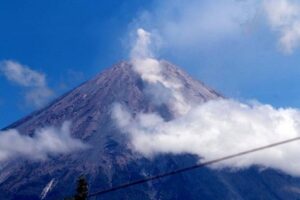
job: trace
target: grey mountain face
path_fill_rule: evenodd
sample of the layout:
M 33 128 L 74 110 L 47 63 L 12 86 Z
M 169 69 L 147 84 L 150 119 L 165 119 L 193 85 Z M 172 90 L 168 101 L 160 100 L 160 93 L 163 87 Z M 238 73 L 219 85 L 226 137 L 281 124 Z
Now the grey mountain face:
M 151 159 L 147 159 L 129 148 L 130 144 L 126 135 L 119 130 L 111 116 L 111 110 L 113 103 L 117 102 L 126 106 L 132 113 L 149 112 L 158 112 L 167 120 L 175 116 L 167 104 L 156 104 L 146 91 L 150 87 L 132 69 L 129 62 L 121 62 L 93 78 L 61 97 L 45 108 L 30 115 L 5 128 L 9 129 L 16 128 L 24 135 L 33 135 L 35 129 L 50 126 L 60 126 L 64 121 L 68 120 L 72 122 L 71 133 L 73 137 L 79 138 L 90 145 L 90 149 L 51 158 L 45 161 L 12 160 L 2 165 L 0 171 L 0 199 L 61 199 L 72 194 L 75 188 L 76 179 L 83 173 L 88 179 L 90 192 L 96 191 L 154 174 L 165 172 L 196 163 L 198 159 L 192 155 L 161 155 Z M 163 200 L 182 199 L 297 199 L 299 195 L 300 180 L 272 170 L 260 171 L 254 167 L 249 169 L 237 172 L 225 170 L 215 171 L 205 168 L 167 178 L 97 197 L 92 199 L 128 199 L 132 200 L 145 199 L 159 199 Z M 198 103 L 221 97 L 218 93 L 207 87 L 202 83 L 193 79 L 184 72 L 167 62 L 163 62 L 164 70 L 164 75 L 180 80 L 184 86 L 184 96 Z

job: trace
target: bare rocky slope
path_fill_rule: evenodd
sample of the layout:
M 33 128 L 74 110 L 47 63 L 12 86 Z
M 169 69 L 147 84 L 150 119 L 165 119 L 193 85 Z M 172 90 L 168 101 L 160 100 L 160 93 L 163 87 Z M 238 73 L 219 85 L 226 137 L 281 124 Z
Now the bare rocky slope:
M 13 160 L 3 164 L 0 169 L 0 199 L 34 200 L 39 199 L 61 199 L 72 194 L 75 188 L 76 180 L 79 175 L 84 174 L 88 180 L 90 193 L 92 192 L 150 175 L 168 171 L 197 163 L 197 157 L 190 155 L 161 155 L 152 159 L 148 159 L 131 150 L 126 135 L 121 133 L 111 118 L 111 106 L 115 101 L 127 106 L 132 113 L 145 112 L 158 112 L 166 119 L 172 118 L 173 114 L 168 105 L 158 105 L 153 103 L 148 95 L 144 92 L 145 84 L 140 77 L 133 71 L 130 62 L 120 62 L 59 98 L 46 107 L 12 124 L 4 129 L 16 128 L 24 135 L 33 135 L 35 129 L 48 126 L 60 126 L 64 121 L 68 120 L 72 122 L 71 133 L 73 137 L 79 138 L 90 145 L 91 149 L 51 158 L 45 161 Z M 205 168 L 167 178 L 97 197 L 91 199 L 126 199 L 130 200 L 151 199 L 171 200 L 176 199 L 196 200 L 201 199 L 300 199 L 300 180 L 273 170 L 259 171 L 256 167 L 252 168 L 240 171 L 221 170 L 217 171 Z M 218 93 L 192 78 L 180 69 L 167 62 L 163 62 L 165 75 L 178 79 L 184 84 L 184 97 L 200 103 L 213 99 L 221 97 Z M 42 192 L 48 186 L 49 190 L 46 194 Z

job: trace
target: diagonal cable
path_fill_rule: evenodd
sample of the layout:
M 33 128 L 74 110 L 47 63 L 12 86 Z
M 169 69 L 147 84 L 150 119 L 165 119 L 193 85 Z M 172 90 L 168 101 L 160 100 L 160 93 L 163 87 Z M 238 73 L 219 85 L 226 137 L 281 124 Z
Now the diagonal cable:
M 285 144 L 300 140 L 300 137 L 296 137 L 290 139 L 281 141 L 276 143 L 274 143 L 264 146 L 259 147 L 241 152 L 222 157 L 212 160 L 194 165 L 188 167 L 182 168 L 172 171 L 156 175 L 148 177 L 138 180 L 130 182 L 106 189 L 102 190 L 92 193 L 89 194 L 88 197 L 91 197 L 113 192 L 118 190 L 127 188 L 132 186 L 137 185 L 156 180 L 162 178 L 171 176 L 180 173 L 200 168 L 214 164 L 219 162 L 238 157 L 248 154 L 271 148 Z

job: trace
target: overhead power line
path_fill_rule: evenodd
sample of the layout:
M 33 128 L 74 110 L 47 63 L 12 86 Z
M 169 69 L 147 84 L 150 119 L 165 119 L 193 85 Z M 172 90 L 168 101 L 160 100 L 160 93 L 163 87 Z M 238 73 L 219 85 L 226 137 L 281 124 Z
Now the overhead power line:
M 187 167 L 164 173 L 152 176 L 141 179 L 116 186 L 106 189 L 91 193 L 87 196 L 90 197 L 101 195 L 130 187 L 136 185 L 142 184 L 148 182 L 167 177 L 180 173 L 196 169 L 211 165 L 216 163 L 245 155 L 274 147 L 285 144 L 300 140 L 300 137 L 297 137 L 282 141 L 275 143 L 274 143 L 245 151 L 219 158 L 205 162 L 197 164 Z

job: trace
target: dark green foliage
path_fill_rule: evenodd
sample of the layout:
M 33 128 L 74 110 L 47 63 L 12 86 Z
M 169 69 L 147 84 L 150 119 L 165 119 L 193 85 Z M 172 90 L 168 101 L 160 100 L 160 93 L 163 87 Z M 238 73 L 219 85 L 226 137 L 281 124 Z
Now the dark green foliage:
M 74 198 L 72 197 L 68 197 L 64 198 L 64 200 L 74 200 Z
M 80 176 L 77 182 L 76 194 L 74 198 L 76 200 L 87 200 L 88 192 L 88 185 L 86 180 L 85 177 L 81 176 Z

